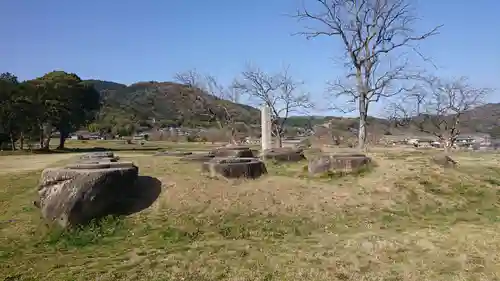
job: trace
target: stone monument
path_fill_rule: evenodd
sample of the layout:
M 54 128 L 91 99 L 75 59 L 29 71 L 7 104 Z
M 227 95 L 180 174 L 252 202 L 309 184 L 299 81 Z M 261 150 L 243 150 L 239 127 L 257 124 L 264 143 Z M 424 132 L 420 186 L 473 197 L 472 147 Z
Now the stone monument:
M 263 105 L 261 109 L 261 144 L 262 152 L 271 149 L 271 121 L 270 110 L 269 106 L 265 105 Z

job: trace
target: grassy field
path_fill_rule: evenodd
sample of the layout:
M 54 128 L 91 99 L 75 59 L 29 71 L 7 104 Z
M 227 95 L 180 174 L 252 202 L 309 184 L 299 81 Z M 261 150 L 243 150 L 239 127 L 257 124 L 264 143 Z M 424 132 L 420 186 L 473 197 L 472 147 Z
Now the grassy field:
M 0 169 L 8 169 L 8 173 L 0 173 L 0 280 L 202 280 L 406 280 L 500 280 L 500 154 L 460 152 L 452 157 L 460 163 L 456 169 L 445 169 L 430 163 L 433 151 L 374 149 L 370 154 L 378 165 L 374 170 L 357 176 L 310 179 L 303 176 L 304 163 L 289 165 L 268 164 L 269 175 L 254 181 L 235 181 L 208 179 L 200 176 L 200 163 L 179 162 L 176 157 L 152 157 L 153 149 L 158 146 L 174 149 L 203 151 L 210 148 L 192 144 L 177 145 L 165 143 L 147 144 L 151 150 L 129 152 L 118 143 L 106 142 L 79 144 L 69 142 L 67 146 L 98 146 L 114 148 L 123 159 L 133 161 L 139 166 L 141 175 L 155 177 L 162 182 L 160 195 L 150 207 L 127 217 L 109 218 L 100 223 L 69 232 L 62 232 L 47 227 L 32 202 L 36 197 L 36 186 L 42 168 L 70 161 L 75 154 L 69 152 L 66 157 L 50 158 L 55 155 L 37 155 L 22 162 L 23 156 L 0 156 Z M 45 159 L 36 162 L 37 156 Z

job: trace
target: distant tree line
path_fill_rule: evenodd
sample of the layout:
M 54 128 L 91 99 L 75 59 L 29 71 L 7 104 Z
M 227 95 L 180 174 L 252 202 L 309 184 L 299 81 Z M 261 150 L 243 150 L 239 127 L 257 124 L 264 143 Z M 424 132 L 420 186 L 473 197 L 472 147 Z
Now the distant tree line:
M 93 86 L 83 81 L 75 74 L 62 71 L 53 71 L 32 80 L 19 81 L 17 77 L 10 73 L 0 73 L 0 145 L 8 141 L 14 151 L 19 141 L 21 150 L 27 142 L 32 143 L 35 139 L 42 149 L 49 149 L 50 139 L 55 131 L 59 132 L 59 148 L 64 148 L 65 139 L 72 133 L 94 120 L 100 108 L 100 94 Z

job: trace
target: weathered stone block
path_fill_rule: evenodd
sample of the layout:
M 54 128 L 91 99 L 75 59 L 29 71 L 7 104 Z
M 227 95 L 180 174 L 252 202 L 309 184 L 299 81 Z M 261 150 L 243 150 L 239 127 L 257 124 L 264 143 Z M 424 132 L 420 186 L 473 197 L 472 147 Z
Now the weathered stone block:
M 242 158 L 250 158 L 255 157 L 255 156 L 253 152 L 250 148 L 251 147 L 241 146 L 229 146 L 225 147 L 221 147 L 213 150 L 209 153 L 215 157 L 225 158 L 229 157 Z
M 321 174 L 329 172 L 338 173 L 353 173 L 357 172 L 366 167 L 371 163 L 371 158 L 370 158 L 363 154 L 347 154 L 345 155 L 322 155 L 314 157 L 309 160 L 308 169 L 309 174 L 312 175 Z
M 202 164 L 202 172 L 210 177 L 216 177 L 220 175 L 226 178 L 250 178 L 254 179 L 259 177 L 264 174 L 267 174 L 267 170 L 265 164 L 258 159 L 254 158 L 215 158 L 210 161 L 206 162 Z
M 42 216 L 47 220 L 56 223 L 65 228 L 87 223 L 93 219 L 102 217 L 112 212 L 114 207 L 118 205 L 122 199 L 127 197 L 134 188 L 135 183 L 138 177 L 138 168 L 132 162 L 109 162 L 107 163 L 81 163 L 71 164 L 61 168 L 51 168 L 45 169 L 42 173 L 38 190 L 39 198 L 37 204 L 40 208 L 42 212 Z
M 280 162 L 298 162 L 303 160 L 306 159 L 306 158 L 304 154 L 303 149 L 289 148 L 274 148 L 262 152 L 261 155 L 262 158 L 268 160 L 272 160 Z

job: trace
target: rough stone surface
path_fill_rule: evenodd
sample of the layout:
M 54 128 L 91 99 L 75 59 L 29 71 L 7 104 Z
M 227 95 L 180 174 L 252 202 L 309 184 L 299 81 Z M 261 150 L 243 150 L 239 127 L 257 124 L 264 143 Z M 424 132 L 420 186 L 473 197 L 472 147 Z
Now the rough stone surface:
M 66 165 L 64 168 L 69 169 L 78 169 L 76 170 L 87 169 L 91 170 L 102 169 L 123 168 L 127 168 L 132 167 L 135 165 L 131 162 L 109 162 L 103 161 L 105 162 L 84 163 L 75 163 Z
M 359 171 L 364 168 L 371 163 L 371 159 L 365 155 L 361 154 L 347 154 L 343 155 L 339 154 L 337 155 L 321 155 L 313 158 L 309 160 L 308 167 L 308 171 L 310 175 L 323 174 L 323 173 L 332 172 L 350 173 Z
M 112 158 L 114 157 L 114 153 L 109 151 L 99 151 L 101 152 L 97 152 L 87 153 L 81 156 L 80 159 L 90 159 L 107 158 Z
M 259 177 L 264 174 L 267 174 L 267 170 L 265 164 L 258 159 L 254 158 L 215 158 L 210 161 L 206 162 L 202 164 L 202 172 L 210 177 L 216 177 L 220 175 L 226 178 L 250 178 L 254 179 Z
M 214 157 L 229 158 L 227 157 L 244 158 L 252 158 L 256 156 L 254 154 L 250 147 L 244 146 L 226 146 L 228 147 L 223 147 L 217 148 L 211 151 L 211 153 Z
M 119 204 L 121 200 L 127 196 L 129 191 L 133 190 L 134 185 L 138 177 L 138 168 L 132 162 L 109 162 L 107 163 L 78 163 L 72 164 L 59 168 L 51 168 L 45 169 L 42 173 L 38 190 L 39 200 L 36 204 L 41 209 L 42 215 L 46 220 L 54 222 L 65 228 L 87 223 L 93 219 L 102 217 L 112 212 L 113 208 Z
M 102 152 L 98 152 L 88 153 L 81 156 L 77 162 L 82 163 L 86 163 L 105 162 L 117 162 L 119 159 L 119 157 L 114 155 L 115 154 L 113 152 L 105 151 Z
M 185 156 L 194 154 L 192 152 L 180 151 L 161 151 L 153 155 L 156 156 Z
M 114 162 L 118 162 L 119 158 L 120 157 L 115 157 L 109 158 L 111 157 L 107 157 L 105 158 L 99 158 L 91 159 L 93 158 L 85 159 L 80 159 L 76 162 L 79 163 L 90 163 L 88 164 L 97 163 L 105 163 Z
M 280 162 L 296 162 L 304 160 L 306 158 L 302 149 L 290 148 L 272 148 L 274 149 L 267 150 L 261 153 L 261 157 L 267 160 L 274 160 Z
M 447 155 L 437 155 L 439 156 L 435 156 L 432 158 L 432 162 L 433 162 L 436 164 L 446 168 L 450 168 L 455 167 L 458 163 L 449 156 Z
M 210 160 L 214 158 L 215 156 L 212 154 L 209 153 L 205 154 L 196 154 L 188 155 L 179 159 L 182 161 L 188 161 L 201 162 L 205 162 Z

